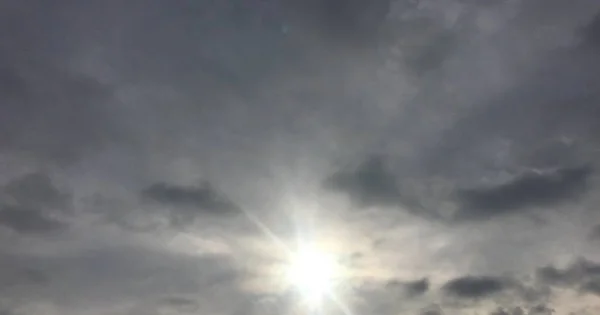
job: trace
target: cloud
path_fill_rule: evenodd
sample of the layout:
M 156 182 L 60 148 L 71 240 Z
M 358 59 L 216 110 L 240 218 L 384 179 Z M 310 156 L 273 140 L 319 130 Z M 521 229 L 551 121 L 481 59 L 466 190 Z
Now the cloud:
M 3 192 L 11 201 L 23 206 L 33 207 L 56 208 L 63 211 L 68 207 L 67 203 L 69 199 L 68 195 L 63 193 L 57 189 L 48 174 L 38 172 L 34 173 L 29 173 L 22 176 L 11 181 L 3 187 Z
M 26 281 L 25 277 L 15 278 L 13 285 L 4 287 L 3 295 L 8 301 L 17 300 L 24 294 L 34 295 L 41 299 L 52 301 L 53 305 L 74 310 L 94 310 L 98 312 L 106 311 L 115 306 L 132 305 L 131 311 L 147 306 L 155 308 L 158 304 L 165 308 L 184 310 L 193 307 L 182 300 L 194 298 L 188 302 L 201 306 L 197 311 L 208 311 L 215 308 L 227 308 L 221 299 L 215 298 L 221 294 L 227 294 L 231 308 L 239 307 L 247 298 L 238 288 L 238 283 L 243 276 L 228 257 L 216 255 L 194 255 L 172 252 L 158 246 L 149 247 L 141 245 L 119 245 L 99 244 L 95 249 L 71 249 L 71 253 L 33 254 L 7 253 L 0 258 L 0 265 L 35 270 L 44 276 L 45 280 L 41 283 Z M 60 292 L 69 292 L 68 296 Z
M 373 43 L 370 39 L 378 35 L 378 31 L 385 22 L 387 16 L 390 12 L 392 0 L 378 0 L 367 3 L 353 0 L 349 1 L 328 0 L 326 1 L 306 1 L 301 7 L 305 13 L 313 16 L 306 16 L 305 19 L 312 22 L 318 26 L 317 30 L 326 40 L 338 43 L 365 43 L 363 42 Z
M 599 43 L 600 45 L 600 14 L 598 14 L 592 19 L 588 25 L 586 25 L 583 31 L 584 43 L 596 47 Z
M 430 283 L 428 278 L 419 279 L 419 280 L 404 282 L 396 280 L 391 281 L 386 284 L 386 288 L 392 290 L 397 288 L 404 292 L 405 295 L 409 297 L 415 297 L 420 296 L 426 293 L 430 288 Z
M 465 276 L 448 281 L 444 286 L 444 291 L 449 295 L 464 299 L 475 299 L 488 297 L 501 292 L 507 288 L 507 283 L 506 279 L 491 277 Z
M 581 258 L 562 269 L 554 266 L 548 266 L 542 267 L 537 270 L 537 277 L 544 283 L 553 286 L 571 288 L 579 291 L 596 295 L 600 294 L 600 264 L 583 258 Z
M 529 172 L 520 175 L 506 183 L 491 187 L 468 189 L 460 189 L 455 192 L 461 208 L 458 214 L 458 220 L 483 219 L 488 219 L 495 216 L 506 214 L 519 210 L 525 207 L 542 207 L 555 206 L 563 202 L 572 201 L 586 192 L 588 187 L 587 182 L 592 173 L 592 169 L 589 165 L 584 167 L 565 168 L 554 171 L 540 172 Z
M 381 156 L 371 156 L 360 164 L 353 170 L 346 169 L 336 173 L 324 181 L 324 187 L 336 191 L 347 193 L 361 207 L 367 207 L 375 205 L 392 206 L 397 205 L 402 199 L 399 189 L 396 183 L 396 177 L 392 174 L 388 168 L 386 159 Z
M 600 240 L 600 225 L 595 225 L 590 231 L 588 235 L 588 238 L 592 241 Z
M 237 207 L 216 190 L 213 186 L 206 182 L 197 187 L 171 185 L 164 183 L 157 183 L 150 186 L 142 191 L 142 196 L 148 199 L 162 204 L 186 207 L 196 207 L 209 212 L 224 214 L 236 211 Z
M 391 168 L 391 163 L 389 156 L 375 155 L 371 155 L 354 168 L 347 168 L 340 170 L 327 178 L 323 182 L 323 187 L 327 190 L 347 195 L 358 208 L 381 207 L 401 208 L 414 214 L 425 217 L 436 218 L 437 214 L 424 208 L 421 204 L 421 196 L 414 193 L 414 186 L 409 189 L 405 188 L 412 185 L 402 185 L 404 180 L 399 180 L 396 173 Z
M 551 315 L 555 313 L 555 310 L 543 304 L 539 304 L 532 307 L 523 308 L 523 307 L 502 308 L 501 307 L 496 310 L 491 312 L 490 315 Z
M 28 173 L 12 180 L 2 187 L 0 192 L 2 199 L 2 203 L 0 203 L 0 224 L 13 231 L 18 233 L 31 234 L 44 234 L 60 232 L 66 229 L 68 225 L 62 221 L 60 215 L 70 211 L 70 199 L 68 195 L 61 192 L 56 188 L 48 175 L 44 173 Z
M 548 306 L 543 304 L 540 304 L 533 307 L 529 310 L 529 314 L 534 315 L 551 315 L 555 313 L 556 311 Z
M 455 184 L 446 195 L 439 196 L 432 190 L 419 190 L 414 187 L 430 185 L 426 178 L 401 178 L 389 168 L 390 161 L 382 156 L 371 156 L 352 170 L 342 170 L 326 179 L 324 187 L 333 191 L 346 193 L 360 208 L 375 206 L 401 208 L 422 217 L 445 221 L 445 223 L 485 220 L 504 215 L 516 214 L 527 208 L 544 207 L 554 207 L 570 202 L 575 202 L 588 191 L 590 178 L 593 174 L 593 167 L 589 165 L 561 168 L 554 170 L 523 172 L 500 184 L 480 184 L 472 188 L 462 188 Z M 452 203 L 457 209 L 452 215 L 443 217 L 444 204 Z M 433 200 L 440 197 L 440 207 L 424 207 L 421 200 Z
M 111 89 L 91 78 L 50 65 L 33 61 L 35 57 L 25 56 L 0 59 L 2 80 L 10 87 L 10 92 L 1 95 L 4 105 L 0 111 L 1 139 L 0 153 L 20 153 L 46 159 L 63 165 L 77 160 L 84 154 L 97 150 L 103 143 L 117 139 L 114 135 L 117 129 L 110 125 L 110 118 L 100 106 L 94 106 L 111 99 Z M 41 114 L 45 119 L 40 119 Z
M 421 295 L 425 293 L 429 290 L 429 285 L 430 287 L 429 280 L 426 278 L 423 279 L 407 283 L 406 284 L 406 289 L 410 297 L 411 296 L 416 296 Z
M 7 26 L 0 30 L 0 184 L 0 260 L 0 306 L 16 314 L 81 315 L 112 314 L 288 314 L 305 312 L 280 276 L 286 252 L 273 243 L 296 245 L 296 240 L 313 240 L 338 257 L 348 278 L 340 282 L 340 299 L 359 314 L 489 314 L 501 305 L 508 315 L 547 312 L 538 303 L 566 314 L 588 306 L 592 315 L 598 288 L 594 262 L 600 252 L 582 235 L 600 221 L 594 209 L 598 198 L 593 178 L 598 156 L 598 56 L 590 45 L 579 45 L 583 28 L 600 7 L 595 1 L 532 0 L 500 1 L 442 0 L 403 1 L 287 0 L 130 1 L 114 5 L 102 0 L 76 1 L 0 0 L 0 16 Z M 590 258 L 586 263 L 571 264 L 535 273 L 537 267 L 578 256 Z M 539 214 L 545 225 L 522 219 Z
M 428 307 L 420 312 L 420 315 L 444 315 L 444 311 L 440 307 L 436 305 L 437 306 L 432 306 Z
M 3 205 L 0 209 L 0 224 L 16 232 L 30 234 L 49 233 L 58 232 L 65 229 L 67 225 L 60 221 L 52 218 L 46 215 L 42 209 L 34 209 L 18 206 Z
M 179 307 L 177 306 L 185 306 L 183 307 L 189 306 L 193 306 L 197 303 L 193 300 L 188 298 L 180 297 L 167 297 L 169 298 L 164 298 L 161 302 L 167 305 Z
M 241 214 L 238 206 L 231 201 L 224 195 L 207 182 L 203 182 L 198 186 L 184 186 L 172 185 L 165 183 L 156 183 L 151 185 L 144 189 L 141 193 L 142 198 L 148 201 L 154 202 L 164 206 L 172 206 L 169 215 L 173 223 L 177 225 L 191 223 L 199 216 L 206 215 L 227 216 Z
M 503 308 L 497 308 L 499 309 L 493 311 L 488 315 L 512 315 L 513 312 L 510 311 Z
M 418 17 L 416 18 L 403 20 L 401 24 L 395 26 L 400 28 L 402 33 L 410 40 L 404 41 L 403 46 L 405 55 L 404 58 L 408 69 L 419 76 L 438 70 L 442 67 L 444 62 L 448 60 L 457 49 L 461 42 L 457 31 L 451 28 L 444 27 L 441 21 L 431 18 Z

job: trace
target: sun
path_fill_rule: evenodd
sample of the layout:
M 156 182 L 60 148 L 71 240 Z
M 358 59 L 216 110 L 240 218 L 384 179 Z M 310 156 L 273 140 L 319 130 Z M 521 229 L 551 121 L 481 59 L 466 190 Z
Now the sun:
M 300 249 L 291 255 L 286 272 L 286 279 L 290 285 L 296 289 L 301 296 L 309 305 L 314 307 L 321 303 L 326 296 L 330 294 L 335 282 L 339 269 L 334 256 L 326 252 L 313 247 L 307 246 Z

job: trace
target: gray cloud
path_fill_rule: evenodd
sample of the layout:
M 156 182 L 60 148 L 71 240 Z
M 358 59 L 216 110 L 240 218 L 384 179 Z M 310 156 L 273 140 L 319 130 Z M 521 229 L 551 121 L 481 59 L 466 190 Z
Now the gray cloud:
M 444 285 L 444 289 L 448 294 L 459 298 L 474 299 L 488 297 L 501 292 L 507 288 L 507 283 L 506 279 L 491 277 L 464 276 L 464 277 L 458 278 L 451 280 Z
M 5 152 L 20 152 L 63 164 L 73 161 L 89 150 L 94 150 L 107 141 L 117 140 L 114 136 L 116 130 L 108 124 L 109 118 L 100 104 L 110 99 L 111 95 L 110 88 L 80 74 L 72 73 L 54 65 L 40 64 L 34 60 L 13 60 L 4 58 L 0 63 L 6 63 L 2 76 L 6 88 L 10 87 L 10 92 L 2 95 L 4 106 L 2 107 L 0 123 L 2 126 L 0 151 Z
M 511 315 L 515 312 L 514 311 L 508 310 L 504 308 L 498 308 L 498 309 L 493 311 L 488 315 Z M 521 314 L 518 315 L 522 315 L 522 312 Z
M 588 238 L 593 241 L 598 240 L 600 239 L 600 225 L 595 225 L 591 230 L 588 235 Z
M 189 306 L 195 306 L 196 302 L 193 300 L 188 298 L 180 297 L 170 297 L 162 299 L 162 303 L 171 306 L 179 307 L 180 306 L 186 307 Z
M 600 41 L 600 15 L 596 15 L 588 25 L 586 25 L 583 31 L 584 39 L 584 43 L 593 46 L 597 46 Z
M 324 183 L 325 188 L 346 193 L 357 202 L 360 207 L 366 207 L 375 205 L 392 206 L 397 205 L 403 199 L 396 182 L 398 181 L 395 176 L 388 168 L 386 158 L 381 156 L 372 156 L 363 162 L 354 169 L 350 170 L 343 170 L 326 179 Z
M 43 234 L 59 232 L 66 229 L 69 226 L 61 220 L 61 215 L 69 211 L 70 207 L 69 203 L 70 199 L 68 195 L 63 193 L 57 189 L 48 175 L 43 173 L 28 173 L 12 180 L 2 187 L 1 193 L 2 203 L 0 203 L 0 224 L 15 232 L 30 234 Z
M 556 311 L 546 305 L 541 304 L 533 307 L 529 310 L 529 314 L 534 315 L 550 315 L 555 313 Z
M 588 191 L 590 178 L 593 174 L 593 168 L 589 165 L 577 167 L 568 167 L 544 171 L 527 171 L 499 184 L 491 185 L 480 184 L 479 187 L 469 188 L 453 187 L 451 192 L 445 196 L 443 202 L 453 202 L 458 209 L 454 214 L 446 218 L 442 216 L 443 209 L 425 208 L 420 200 L 438 198 L 432 191 L 420 191 L 413 186 L 429 185 L 421 179 L 403 179 L 389 168 L 390 160 L 380 156 L 373 156 L 364 161 L 354 171 L 342 170 L 325 180 L 325 188 L 345 193 L 361 207 L 379 206 L 392 207 L 401 207 L 412 213 L 420 216 L 457 222 L 477 220 L 486 220 L 499 216 L 518 213 L 525 208 L 546 207 L 553 207 L 570 202 L 574 203 Z M 410 190 L 405 188 L 412 186 Z
M 600 294 L 599 286 L 600 274 L 600 264 L 583 258 L 581 258 L 563 269 L 552 266 L 546 266 L 538 269 L 537 274 L 538 278 L 544 283 L 554 286 L 565 287 L 575 289 L 579 291 L 596 295 Z
M 598 295 L 597 250 L 583 235 L 598 223 L 596 182 L 592 178 L 598 161 L 600 81 L 594 19 L 600 7 L 596 1 L 525 0 L 503 1 L 439 0 L 404 1 L 286 0 L 128 1 L 119 5 L 100 0 L 78 1 L 0 0 L 0 15 L 6 27 L 0 29 L 0 210 L 0 309 L 13 314 L 290 314 L 303 312 L 290 285 L 279 277 L 286 265 L 276 241 L 293 246 L 297 239 L 314 239 L 340 257 L 349 274 L 340 293 L 348 308 L 359 314 L 483 314 L 522 315 L 594 311 L 593 295 Z M 591 258 L 562 267 L 535 268 L 578 256 Z M 459 275 L 494 275 L 487 277 L 463 276 L 438 285 L 439 281 Z M 522 219 L 538 215 L 545 225 Z M 254 221 L 238 215 L 242 208 Z
M 488 219 L 495 216 L 513 212 L 528 206 L 541 207 L 555 206 L 566 201 L 572 201 L 586 192 L 588 179 L 592 173 L 592 169 L 589 165 L 581 167 L 568 168 L 544 172 L 530 172 L 520 175 L 508 182 L 494 187 L 487 188 L 459 189 L 456 193 L 461 209 L 458 214 L 458 220 L 471 219 Z
M 0 209 L 0 224 L 16 232 L 23 233 L 34 233 L 32 234 L 57 232 L 65 229 L 67 225 L 60 221 L 46 215 L 42 209 L 34 209 L 18 206 L 3 205 Z
M 371 36 L 377 35 L 377 31 L 381 26 L 390 10 L 391 0 L 378 0 L 368 4 L 358 1 L 350 1 L 328 0 L 326 1 L 308 1 L 309 5 L 314 6 L 321 18 L 321 22 L 328 35 L 334 40 L 341 38 L 355 40 L 359 37 L 364 40 Z
M 57 208 L 64 211 L 68 206 L 69 196 L 59 191 L 52 181 L 48 174 L 39 172 L 35 173 L 29 173 L 13 180 L 4 186 L 3 191 L 5 197 L 18 204 L 23 206 L 34 207 Z
M 429 307 L 426 309 L 421 311 L 420 315 L 441 315 L 445 314 L 443 310 L 438 306 L 431 306 L 433 307 Z
M 420 296 L 426 293 L 430 288 L 430 282 L 428 278 L 419 279 L 419 280 L 404 282 L 396 280 L 391 281 L 386 284 L 386 288 L 392 290 L 398 288 L 402 291 L 404 291 L 405 295 L 409 297 L 415 297 Z
M 205 211 L 209 213 L 220 214 L 229 214 L 238 212 L 237 206 L 230 201 L 221 193 L 214 188 L 211 184 L 205 182 L 196 187 L 190 186 L 184 186 L 170 185 L 166 183 L 157 183 L 145 188 L 142 192 L 142 197 L 161 204 L 187 208 L 191 207 L 201 211 Z
M 420 295 L 426 293 L 429 289 L 430 284 L 429 284 L 429 279 L 425 278 L 423 279 L 407 283 L 406 285 L 406 289 L 409 295 L 412 296 Z
M 524 307 L 503 308 L 499 308 L 489 314 L 491 315 L 550 315 L 555 313 L 555 310 L 543 304 L 539 304 L 532 307 L 522 308 Z

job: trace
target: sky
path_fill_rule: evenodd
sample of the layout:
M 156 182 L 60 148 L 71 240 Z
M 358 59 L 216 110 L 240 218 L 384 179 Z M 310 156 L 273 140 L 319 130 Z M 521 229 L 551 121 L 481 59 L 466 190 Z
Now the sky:
M 283 280 L 287 250 L 303 244 L 315 244 L 335 257 L 344 274 L 336 281 L 335 298 L 323 303 L 322 315 L 588 315 L 600 313 L 600 188 L 597 175 L 600 149 L 600 3 L 595 0 L 305 0 L 130 0 L 126 1 L 94 0 L 0 0 L 0 239 L 0 315 L 119 315 L 123 314 L 280 315 L 309 313 L 294 288 Z

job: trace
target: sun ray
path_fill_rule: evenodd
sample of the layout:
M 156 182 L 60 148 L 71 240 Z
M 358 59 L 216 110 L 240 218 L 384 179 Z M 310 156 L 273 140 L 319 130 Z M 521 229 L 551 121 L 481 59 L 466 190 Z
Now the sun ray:
M 258 218 L 248 211 L 242 210 L 245 216 L 277 247 L 282 250 L 287 258 L 284 275 L 287 285 L 295 288 L 308 307 L 313 311 L 320 310 L 326 299 L 332 302 L 345 315 L 354 315 L 347 305 L 341 301 L 334 291 L 335 284 L 339 277 L 341 268 L 336 261 L 334 255 L 319 247 L 311 237 L 302 237 L 297 232 L 296 245 L 295 250 L 289 246 Z

